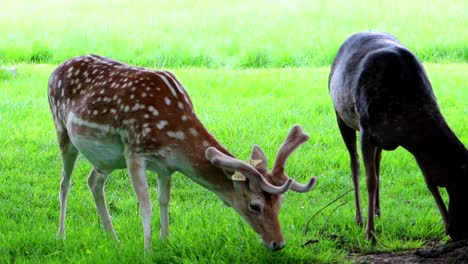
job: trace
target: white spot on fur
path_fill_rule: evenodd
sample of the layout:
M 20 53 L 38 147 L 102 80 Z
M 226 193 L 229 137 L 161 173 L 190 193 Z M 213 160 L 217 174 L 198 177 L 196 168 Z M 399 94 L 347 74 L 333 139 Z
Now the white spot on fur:
M 131 110 L 133 111 L 137 111 L 140 107 L 139 103 L 136 103 L 132 108 Z
M 171 100 L 167 97 L 164 98 L 166 105 L 170 105 L 171 104 Z
M 148 109 L 154 116 L 158 116 L 159 113 L 157 109 L 156 110 L 153 106 L 149 106 Z
M 196 136 L 200 135 L 199 134 L 195 128 L 190 128 L 189 130 L 190 134 L 191 134 L 196 137 Z
M 168 125 L 168 121 L 164 120 L 160 120 L 162 121 L 158 122 L 156 126 L 157 126 L 157 128 L 161 130 L 162 129 L 167 125 Z
M 151 128 L 147 127 L 148 128 L 144 128 L 143 132 L 144 136 L 150 132 L 151 130 Z
M 175 131 L 177 132 L 172 131 L 168 131 L 167 134 L 170 137 L 175 138 L 180 140 L 184 140 L 185 136 L 185 134 L 181 131 Z

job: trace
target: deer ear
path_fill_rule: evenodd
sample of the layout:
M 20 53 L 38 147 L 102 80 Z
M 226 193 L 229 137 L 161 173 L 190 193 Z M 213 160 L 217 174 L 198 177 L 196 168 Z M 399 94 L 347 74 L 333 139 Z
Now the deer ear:
M 222 169 L 227 178 L 233 181 L 247 181 L 246 175 L 245 177 L 241 172 L 226 169 Z
M 245 177 L 242 173 L 241 173 L 237 171 L 235 171 L 233 175 L 230 178 L 231 180 L 236 181 L 247 181 L 246 175 Z
M 249 164 L 259 171 L 259 172 L 263 174 L 267 173 L 267 159 L 265 155 L 258 145 L 254 145 L 253 149 L 252 150 L 251 159 L 249 162 Z

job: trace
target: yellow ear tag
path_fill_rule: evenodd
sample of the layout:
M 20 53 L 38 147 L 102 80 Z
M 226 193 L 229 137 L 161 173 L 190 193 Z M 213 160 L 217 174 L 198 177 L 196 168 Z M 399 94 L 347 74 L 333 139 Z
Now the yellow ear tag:
M 235 171 L 235 173 L 233 174 L 231 179 L 234 181 L 246 181 L 246 177 L 239 172 Z
M 249 164 L 255 167 L 263 161 L 261 160 L 251 160 L 250 159 Z

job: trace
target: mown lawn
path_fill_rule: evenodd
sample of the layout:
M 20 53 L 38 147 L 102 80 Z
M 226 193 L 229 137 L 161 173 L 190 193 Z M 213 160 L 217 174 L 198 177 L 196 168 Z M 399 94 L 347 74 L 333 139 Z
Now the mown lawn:
M 349 191 L 352 187 L 347 152 L 338 131 L 327 86 L 330 65 L 340 44 L 352 33 L 369 29 L 386 31 L 395 35 L 423 61 L 443 114 L 462 142 L 468 145 L 468 74 L 467 0 L 404 1 L 341 0 L 217 1 L 213 0 L 133 1 L 122 0 L 0 1 L 0 263 L 331 263 L 353 261 L 353 254 L 380 251 L 396 251 L 420 247 L 429 242 L 442 243 L 448 240 L 436 205 L 412 156 L 401 149 L 383 153 L 381 179 L 382 217 L 377 220 L 378 244 L 372 247 L 365 239 L 364 229 L 354 224 L 354 196 Z M 156 174 L 149 174 L 154 211 L 153 222 L 153 254 L 144 254 L 141 223 L 135 196 L 126 172 L 115 171 L 106 184 L 108 202 L 120 243 L 115 242 L 103 233 L 86 180 L 90 165 L 82 157 L 78 161 L 69 200 L 66 241 L 56 240 L 54 236 L 58 225 L 59 206 L 58 197 L 61 162 L 46 95 L 48 77 L 56 65 L 71 57 L 91 53 L 99 54 L 141 66 L 170 69 L 176 74 L 189 92 L 199 118 L 221 143 L 240 159 L 247 160 L 254 144 L 260 145 L 273 163 L 274 156 L 290 127 L 300 123 L 311 139 L 293 154 L 287 164 L 287 173 L 303 183 L 313 174 L 319 179 L 316 188 L 307 194 L 287 193 L 279 216 L 288 246 L 279 252 L 267 252 L 252 229 L 231 209 L 224 206 L 216 196 L 179 174 L 174 175 L 171 205 L 171 237 L 165 241 L 158 240 L 159 224 Z M 361 180 L 364 211 L 366 215 L 365 181 Z M 16 78 L 5 67 L 18 69 Z M 344 194 L 343 198 L 329 206 L 330 202 Z
M 174 69 L 191 96 L 199 117 L 209 130 L 233 153 L 243 160 L 247 159 L 253 144 L 260 144 L 271 161 L 290 127 L 300 123 L 311 139 L 291 157 L 287 165 L 287 173 L 303 183 L 310 175 L 318 175 L 318 183 L 315 189 L 307 194 L 287 193 L 279 216 L 288 245 L 284 250 L 272 253 L 264 249 L 255 233 L 232 209 L 225 207 L 215 196 L 179 174 L 175 174 L 171 205 L 171 238 L 161 243 L 158 238 L 158 212 L 156 175 L 149 174 L 155 215 L 153 219 L 154 235 L 154 255 L 143 255 L 143 240 L 138 208 L 131 185 L 124 171 L 113 172 L 107 184 L 108 200 L 115 227 L 122 242 L 116 243 L 105 235 L 101 228 L 91 195 L 87 189 L 86 178 L 90 165 L 83 159 L 79 160 L 73 179 L 73 185 L 69 200 L 67 241 L 54 240 L 58 219 L 58 194 L 61 164 L 46 97 L 46 81 L 54 65 L 19 65 L 17 78 L 5 78 L 0 81 L 0 139 L 2 146 L 0 153 L 0 195 L 2 202 L 0 213 L 0 259 L 5 262 L 131 262 L 212 262 L 217 263 L 236 262 L 343 262 L 351 252 L 368 252 L 378 250 L 398 250 L 419 247 L 430 241 L 447 240 L 437 208 L 412 157 L 402 149 L 383 153 L 381 191 L 383 215 L 376 223 L 380 241 L 374 248 L 364 240 L 364 230 L 354 224 L 354 199 L 351 193 L 321 212 L 310 221 L 308 234 L 304 235 L 306 224 L 315 213 L 331 201 L 352 188 L 347 153 L 336 126 L 332 107 L 327 90 L 328 67 L 318 68 L 246 70 Z M 468 129 L 466 120 L 468 93 L 461 88 L 467 80 L 465 64 L 427 65 L 427 69 L 443 112 L 452 128 L 463 142 L 468 142 Z M 303 247 L 304 243 L 314 239 L 320 242 Z

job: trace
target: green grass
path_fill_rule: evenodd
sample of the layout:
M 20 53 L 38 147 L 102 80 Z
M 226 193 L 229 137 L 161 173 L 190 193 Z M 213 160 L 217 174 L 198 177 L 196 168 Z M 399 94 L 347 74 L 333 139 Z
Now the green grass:
M 18 77 L 0 79 L 0 207 L 0 263 L 127 263 L 164 263 L 168 262 L 183 263 L 316 263 L 345 262 L 353 252 L 395 251 L 419 247 L 432 240 L 446 240 L 440 215 L 412 156 L 401 149 L 383 154 L 381 186 L 383 216 L 376 221 L 379 243 L 374 248 L 365 241 L 364 229 L 354 225 L 354 199 L 351 193 L 310 220 L 308 235 L 303 233 L 307 221 L 322 207 L 352 187 L 347 153 L 338 131 L 327 89 L 328 67 L 316 68 L 235 70 L 219 69 L 174 69 L 173 71 L 187 88 L 199 117 L 208 129 L 233 153 L 241 159 L 247 159 L 253 144 L 259 144 L 271 160 L 292 125 L 299 123 L 310 136 L 309 142 L 297 150 L 287 163 L 287 173 L 303 183 L 311 175 L 318 175 L 318 184 L 314 190 L 306 194 L 287 192 L 279 218 L 288 244 L 284 250 L 272 253 L 264 249 L 257 236 L 243 220 L 231 209 L 226 207 L 212 194 L 180 174 L 175 174 L 171 205 L 171 238 L 167 241 L 158 241 L 159 216 L 156 189 L 156 175 L 149 174 L 154 211 L 153 224 L 154 255 L 144 255 L 141 222 L 133 189 L 124 171 L 115 171 L 107 182 L 107 193 L 115 228 L 122 242 L 116 243 L 102 232 L 93 201 L 86 184 L 86 177 L 91 166 L 81 157 L 74 174 L 68 209 L 67 241 L 53 239 L 58 223 L 58 197 L 61 163 L 46 97 L 46 81 L 54 66 L 44 65 L 18 65 Z M 468 142 L 467 108 L 468 92 L 462 89 L 468 80 L 466 64 L 425 65 L 442 110 L 451 127 L 464 143 Z M 301 247 L 309 239 L 318 239 L 320 242 Z M 362 182 L 364 211 L 366 207 L 365 186 Z
M 425 62 L 468 62 L 468 32 L 465 28 L 468 23 L 468 2 L 464 0 L 453 0 L 448 3 L 442 0 L 427 1 L 421 0 L 410 1 L 404 0 L 386 1 L 362 0 L 328 0 L 230 1 L 208 0 L 201 1 L 179 0 L 167 1 L 85 0 L 45 1 L 23 0 L 19 1 L 0 1 L 0 63 L 58 63 L 73 56 L 90 53 L 96 53 L 140 65 L 164 67 L 183 67 L 187 66 L 217 68 L 221 67 L 236 68 L 324 66 L 330 64 L 338 47 L 346 37 L 355 32 L 371 29 L 387 31 L 397 36 Z
M 404 1 L 338 0 L 220 1 L 211 0 L 135 1 L 73 1 L 0 1 L 0 263 L 316 263 L 351 262 L 353 253 L 405 250 L 423 246 L 429 241 L 447 241 L 440 215 L 413 157 L 401 149 L 383 154 L 381 179 L 382 217 L 376 220 L 379 243 L 374 247 L 366 243 L 364 229 L 354 225 L 354 198 L 351 193 L 313 217 L 322 208 L 334 199 L 352 188 L 347 152 L 338 131 L 327 87 L 329 66 L 340 44 L 352 33 L 369 29 L 388 31 L 396 36 L 424 62 L 443 113 L 451 127 L 463 143 L 468 143 L 467 101 L 468 61 L 467 1 Z M 81 157 L 77 164 L 68 206 L 67 241 L 55 240 L 59 210 L 58 196 L 61 162 L 46 96 L 47 80 L 55 65 L 71 57 L 90 53 L 100 54 L 141 66 L 173 69 L 190 94 L 199 118 L 221 143 L 240 159 L 247 159 L 254 143 L 260 145 L 271 161 L 290 127 L 300 123 L 310 136 L 309 142 L 298 149 L 288 162 L 287 173 L 303 183 L 312 175 L 319 177 L 317 187 L 308 194 L 287 193 L 279 216 L 288 247 L 278 252 L 267 251 L 251 228 L 231 209 L 223 206 L 217 197 L 180 174 L 174 176 L 171 206 L 171 235 L 168 241 L 158 241 L 159 223 L 156 174 L 149 174 L 154 211 L 153 222 L 154 255 L 144 255 L 141 223 L 135 196 L 125 170 L 113 172 L 107 183 L 107 198 L 120 243 L 115 242 L 102 231 L 91 194 L 85 180 L 91 166 Z M 365 181 L 361 180 L 363 207 L 366 215 Z M 315 239 L 319 241 L 303 247 L 304 243 Z M 308 234 L 303 231 L 310 220 Z M 16 76 L 10 73 L 18 68 Z

